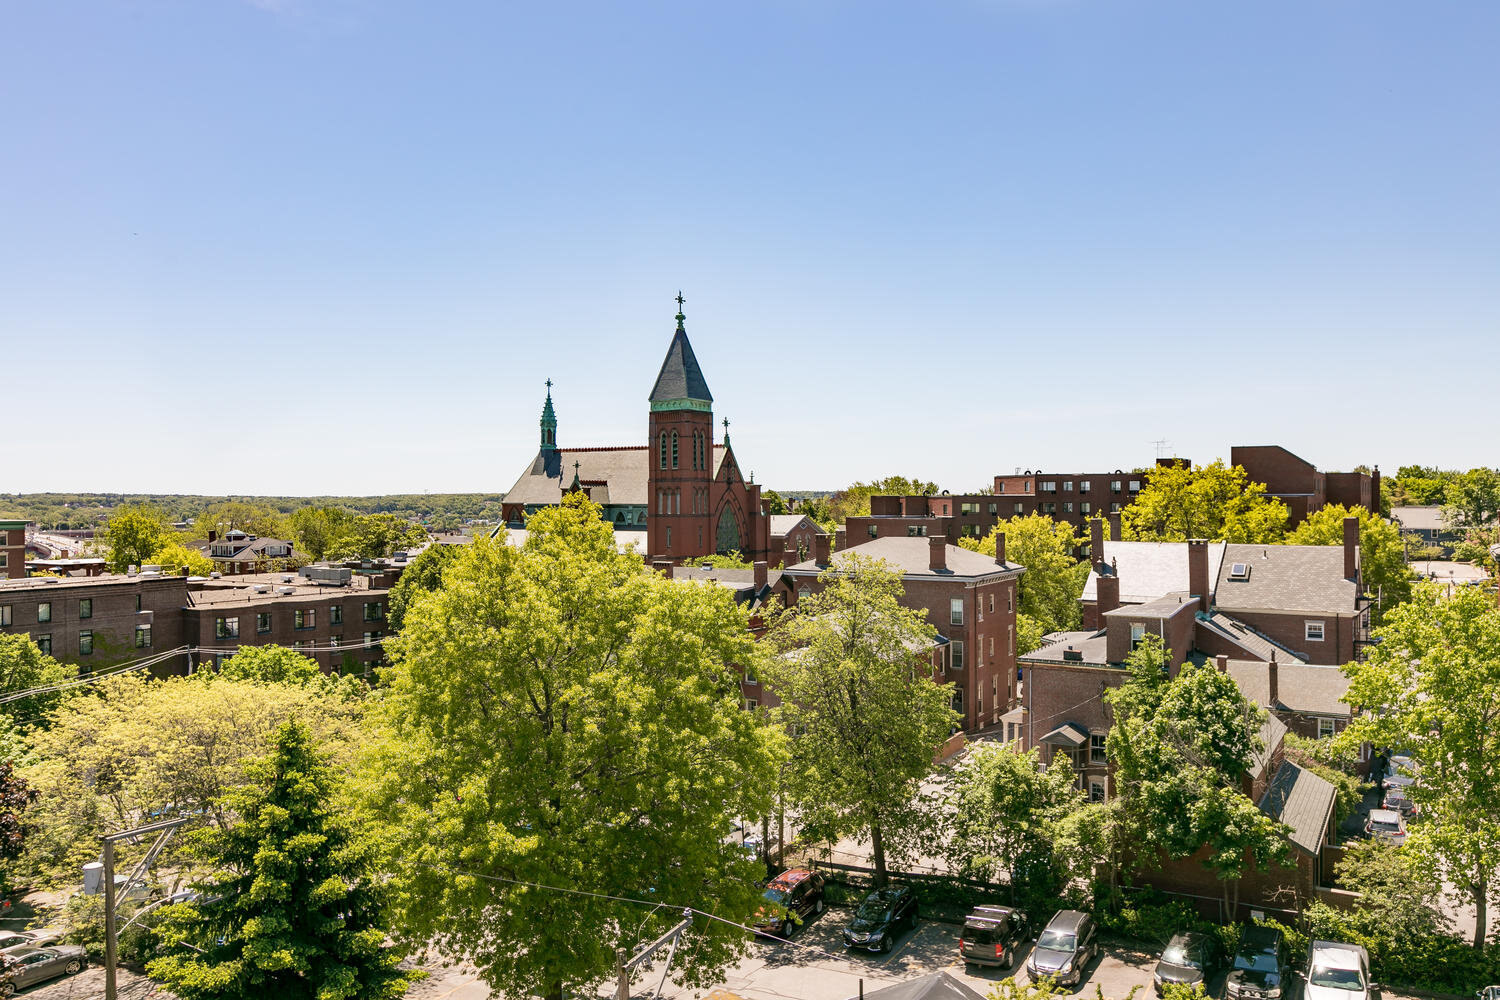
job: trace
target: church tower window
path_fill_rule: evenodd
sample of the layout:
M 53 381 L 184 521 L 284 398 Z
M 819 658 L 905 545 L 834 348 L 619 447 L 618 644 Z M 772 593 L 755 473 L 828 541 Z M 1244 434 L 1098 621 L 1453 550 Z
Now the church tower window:
M 667 435 L 666 431 L 662 431 L 660 435 L 659 456 L 659 464 L 661 469 L 667 469 Z
M 679 466 L 678 432 L 674 430 L 671 434 L 671 467 L 676 470 Z

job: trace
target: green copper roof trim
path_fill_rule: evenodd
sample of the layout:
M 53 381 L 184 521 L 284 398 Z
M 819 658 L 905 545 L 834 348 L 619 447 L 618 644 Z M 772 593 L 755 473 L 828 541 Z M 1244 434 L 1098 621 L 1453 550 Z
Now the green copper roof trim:
M 650 412 L 678 411 L 685 410 L 704 412 L 712 412 L 712 401 L 688 399 L 676 399 L 672 400 L 652 401 L 650 405 Z

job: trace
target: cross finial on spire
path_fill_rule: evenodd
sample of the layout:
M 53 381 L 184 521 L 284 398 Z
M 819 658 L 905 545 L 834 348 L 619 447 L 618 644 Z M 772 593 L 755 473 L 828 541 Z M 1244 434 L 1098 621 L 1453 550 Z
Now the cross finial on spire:
M 578 473 L 580 468 L 581 463 L 575 459 L 574 467 L 575 471 L 575 477 Z
M 550 390 L 554 383 L 549 377 L 545 382 L 546 387 L 547 391 L 547 395 L 550 396 Z
M 680 289 L 675 299 L 678 305 L 678 313 L 676 314 L 677 328 L 678 331 L 684 331 L 684 327 L 685 315 L 683 309 L 683 305 L 685 300 Z
M 730 420 L 725 416 L 722 421 L 726 436 L 727 436 L 730 424 Z

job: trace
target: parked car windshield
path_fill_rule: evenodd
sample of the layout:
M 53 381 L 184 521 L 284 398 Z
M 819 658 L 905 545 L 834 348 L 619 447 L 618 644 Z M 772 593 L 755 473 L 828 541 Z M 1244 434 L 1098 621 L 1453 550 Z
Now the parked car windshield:
M 1379 821 L 1372 821 L 1372 829 L 1382 832 L 1395 833 L 1399 831 L 1399 824 L 1395 822 Z
M 888 918 L 889 908 L 885 899 L 867 898 L 856 909 L 856 917 L 860 919 L 874 921 Z
M 1234 964 L 1236 969 L 1263 972 L 1276 972 L 1278 968 L 1278 960 L 1275 954 L 1256 951 L 1247 953 L 1243 952 L 1237 955 Z
M 1068 952 L 1074 950 L 1077 936 L 1072 932 L 1049 929 L 1044 931 L 1038 940 L 1036 948 Z
M 763 893 L 763 898 L 772 903 L 785 906 L 790 896 L 784 889 L 776 887 L 770 887 Z
M 1308 981 L 1313 986 L 1354 991 L 1362 991 L 1364 987 L 1359 972 L 1351 969 L 1324 968 L 1314 967 L 1311 971 Z
M 1173 939 L 1162 956 L 1161 961 L 1171 965 L 1199 968 L 1201 963 L 1201 949 L 1197 947 L 1190 947 L 1187 942 L 1180 939 Z

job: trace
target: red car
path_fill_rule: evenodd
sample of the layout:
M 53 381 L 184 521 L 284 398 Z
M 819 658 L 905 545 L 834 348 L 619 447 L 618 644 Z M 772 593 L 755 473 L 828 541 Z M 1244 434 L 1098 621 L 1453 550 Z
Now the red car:
M 788 938 L 807 916 L 821 913 L 824 908 L 824 877 L 807 869 L 791 869 L 771 880 L 763 894 L 767 904 L 757 912 L 756 929 L 758 933 Z

